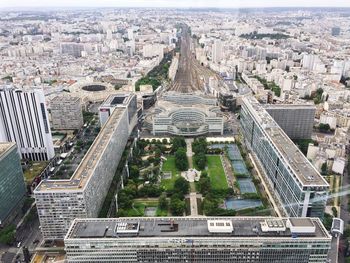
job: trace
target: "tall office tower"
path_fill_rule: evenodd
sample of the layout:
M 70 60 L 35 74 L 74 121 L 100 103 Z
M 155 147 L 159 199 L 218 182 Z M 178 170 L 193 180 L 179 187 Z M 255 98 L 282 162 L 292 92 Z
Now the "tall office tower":
M 246 144 L 251 151 L 263 170 L 264 178 L 275 198 L 276 202 L 280 204 L 280 210 L 290 217 L 323 217 L 325 207 L 329 189 L 329 185 L 323 177 L 318 172 L 267 112 L 254 97 L 245 97 L 243 101 L 240 117 L 240 121 Z
M 14 210 L 16 210 L 22 202 L 26 193 L 26 191 L 22 169 L 19 156 L 16 145 L 13 141 L 9 143 L 0 143 L 0 201 L 0 226 L 10 220 L 10 216 L 12 215 Z
M 131 28 L 127 30 L 128 38 L 130 40 L 134 39 L 134 32 L 133 28 Z
M 16 142 L 17 144 L 18 150 L 23 159 L 28 159 L 34 161 L 46 161 L 54 157 L 54 150 L 49 122 L 48 119 L 48 114 L 46 109 L 44 93 L 41 89 L 19 90 L 12 88 L 4 88 L 0 90 L 0 141 Z
M 82 51 L 85 51 L 85 45 L 81 43 L 68 42 L 70 43 L 61 43 L 60 46 L 61 54 L 67 54 L 73 56 L 77 58 L 82 56 Z
M 312 134 L 316 108 L 314 105 L 308 104 L 271 104 L 264 106 L 266 110 L 283 130 L 291 139 L 310 139 Z
M 302 66 L 304 69 L 313 70 L 316 63 L 320 61 L 318 56 L 313 54 L 304 54 L 302 60 Z
M 48 240 L 63 239 L 72 221 L 76 218 L 93 217 L 97 217 L 116 171 L 118 165 L 127 142 L 132 127 L 136 122 L 137 117 L 136 102 L 136 95 L 132 94 L 126 94 L 116 97 L 115 104 L 122 104 L 113 110 L 100 132 L 72 176 L 69 180 L 43 180 L 34 191 L 39 218 L 44 239 Z
M 260 217 L 189 217 L 166 218 L 115 218 L 93 219 L 75 219 L 64 240 L 67 261 L 70 263 L 97 262 L 194 262 L 203 263 L 207 262 L 260 263 L 282 262 L 287 263 L 326 263 L 331 244 L 331 237 L 318 218 L 282 218 Z
M 60 129 L 71 130 L 80 129 L 83 125 L 83 118 L 81 100 L 79 97 L 75 97 L 66 95 L 61 95 L 54 97 L 51 101 L 51 109 L 52 129 Z
M 334 36 L 339 36 L 340 34 L 340 28 L 338 27 L 332 27 L 331 31 L 331 35 Z
M 222 41 L 218 39 L 216 40 L 215 40 L 213 45 L 212 48 L 212 60 L 214 63 L 218 63 L 222 60 L 223 56 L 223 52 Z

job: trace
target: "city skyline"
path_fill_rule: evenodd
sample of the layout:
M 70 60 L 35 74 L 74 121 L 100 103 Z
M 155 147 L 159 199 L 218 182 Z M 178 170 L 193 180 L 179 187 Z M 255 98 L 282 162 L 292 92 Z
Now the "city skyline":
M 77 0 L 73 1 L 66 0 L 60 1 L 56 0 L 52 1 L 36 0 L 17 0 L 15 1 L 5 0 L 0 7 L 0 11 L 3 8 L 31 8 L 44 7 L 55 8 L 61 7 L 65 8 L 74 7 L 148 7 L 171 8 L 250 8 L 258 8 L 281 7 L 350 7 L 350 2 L 343 0 L 327 1 L 329 0 L 314 1 L 316 0 L 308 1 L 297 0 L 295 1 L 286 1 L 270 0 L 266 1 L 252 0 L 247 1 L 237 0 L 232 1 L 226 0 L 220 0 L 216 1 L 210 0 L 196 0 L 192 1 L 178 0 L 179 1 L 171 0 L 148 0 L 150 1 L 132 0 L 129 1 L 125 0 L 118 1 L 108 0 L 103 0 L 98 2 L 90 0 L 86 1 Z

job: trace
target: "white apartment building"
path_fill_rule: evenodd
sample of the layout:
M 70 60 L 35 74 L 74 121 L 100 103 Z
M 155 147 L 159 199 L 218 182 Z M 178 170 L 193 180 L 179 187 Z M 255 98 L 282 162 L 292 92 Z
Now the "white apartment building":
M 34 161 L 47 161 L 54 157 L 54 150 L 49 122 L 48 118 L 48 114 L 46 109 L 44 93 L 41 89 L 37 89 L 23 90 L 5 87 L 5 88 L 0 89 L 0 141 L 16 142 L 18 150 L 22 158 Z
M 81 99 L 82 98 L 64 95 L 54 97 L 51 101 L 51 120 L 53 129 L 58 129 L 71 130 L 80 129 L 83 125 L 83 119 Z
M 214 63 L 218 63 L 222 60 L 223 56 L 223 48 L 222 41 L 218 39 L 216 40 L 215 40 L 213 45 L 212 48 L 212 60 Z
M 120 161 L 130 133 L 131 128 L 136 122 L 136 95 L 132 94 L 126 94 L 122 100 L 117 99 L 117 103 L 122 103 L 125 107 L 118 107 L 113 111 L 71 178 L 67 180 L 43 180 L 34 191 L 41 228 L 42 233 L 45 240 L 58 240 L 63 239 L 72 221 L 76 218 L 97 217 L 114 176 L 118 165 Z

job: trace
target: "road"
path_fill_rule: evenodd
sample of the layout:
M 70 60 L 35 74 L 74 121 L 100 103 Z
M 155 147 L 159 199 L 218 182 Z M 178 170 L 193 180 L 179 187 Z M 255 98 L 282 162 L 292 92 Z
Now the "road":
M 32 255 L 33 255 L 35 249 L 39 242 L 34 241 L 42 241 L 42 236 L 39 227 L 40 225 L 35 206 L 34 209 L 35 213 L 32 219 L 28 222 L 23 223 L 16 231 L 16 241 L 13 246 L 0 247 L 0 255 L 3 253 L 2 257 L 0 257 L 1 262 L 8 263 L 16 262 L 16 260 L 24 260 L 23 253 L 23 247 L 27 247 Z M 20 247 L 17 247 L 19 241 L 21 243 Z

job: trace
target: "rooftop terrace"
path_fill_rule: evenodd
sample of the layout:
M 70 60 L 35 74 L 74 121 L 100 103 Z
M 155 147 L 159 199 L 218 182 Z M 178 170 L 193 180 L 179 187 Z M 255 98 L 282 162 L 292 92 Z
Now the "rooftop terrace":
M 224 237 L 239 238 L 243 237 L 262 238 L 267 237 L 292 238 L 297 234 L 298 238 L 316 238 L 314 237 L 330 239 L 329 235 L 318 218 L 289 218 L 251 217 L 221 217 L 217 218 L 213 217 L 184 217 L 154 218 L 149 217 L 145 218 L 119 218 L 97 219 L 75 219 L 70 229 L 67 234 L 66 239 L 121 238 L 140 238 L 163 237 L 169 238 L 184 237 Z
M 327 182 L 314 167 L 298 148 L 284 132 L 259 102 L 254 98 L 250 97 L 245 98 L 249 103 L 248 107 L 251 107 L 254 117 L 264 130 L 269 139 L 280 153 L 285 161 L 289 166 L 303 186 L 322 186 L 327 187 L 329 186 Z
M 96 166 L 99 162 L 99 158 L 100 159 L 112 136 L 114 131 L 119 123 L 120 117 L 125 109 L 121 108 L 116 108 L 111 115 L 106 123 L 102 128 L 99 134 L 96 138 L 81 162 L 70 179 L 68 180 L 43 180 L 34 191 L 57 191 L 62 190 L 66 191 L 83 189 L 90 178 L 92 176 Z
M 0 156 L 6 152 L 13 147 L 14 147 L 15 143 L 13 142 L 0 142 Z

